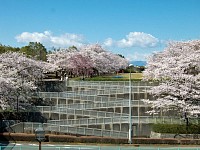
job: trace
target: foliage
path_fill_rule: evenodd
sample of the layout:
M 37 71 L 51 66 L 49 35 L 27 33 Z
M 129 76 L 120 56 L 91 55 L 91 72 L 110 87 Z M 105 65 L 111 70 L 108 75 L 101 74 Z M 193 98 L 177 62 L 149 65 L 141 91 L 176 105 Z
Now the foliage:
M 41 43 L 37 42 L 30 42 L 29 45 L 19 48 L 17 46 L 17 48 L 9 46 L 7 46 L 0 44 L 0 54 L 7 52 L 20 52 L 26 54 L 28 57 L 33 58 L 37 60 L 41 60 L 46 61 L 47 50 L 46 49 Z
M 7 46 L 0 44 L 0 54 L 7 52 L 10 52 L 8 51 L 13 52 L 19 52 L 20 50 L 20 48 L 16 48 L 9 46 Z
M 130 66 L 123 70 L 124 73 L 130 73 L 130 71 L 133 73 L 142 73 L 145 69 L 145 67 L 143 66 Z
M 7 52 L 0 55 L 0 103 L 1 109 L 6 109 L 10 107 L 12 108 L 16 106 L 18 110 L 18 104 L 21 103 L 25 103 L 29 104 L 30 100 L 30 93 L 35 90 L 36 90 L 37 86 L 36 85 L 37 81 L 42 79 L 44 77 L 44 73 L 48 72 L 52 72 L 56 70 L 57 66 L 41 61 L 37 61 L 26 57 L 26 56 L 21 53 L 13 52 Z
M 168 47 L 164 51 L 153 54 L 147 61 L 147 68 L 144 72 L 144 80 L 156 80 L 160 82 L 160 85 L 154 87 L 149 91 L 155 96 L 156 100 L 154 101 L 146 100 L 146 102 L 152 104 L 152 111 L 149 112 L 152 113 L 163 111 L 169 111 L 171 108 L 182 113 L 187 113 L 187 117 L 189 115 L 198 115 L 200 108 L 199 104 L 200 96 L 200 40 L 193 40 L 195 41 L 181 42 L 175 42 L 169 43 Z
M 134 138 L 133 141 L 134 144 L 165 144 L 176 145 L 181 143 L 181 140 L 177 139 L 167 139 L 169 138 L 165 139 L 151 138 Z
M 164 133 L 179 134 L 199 134 L 200 132 L 200 124 L 196 125 L 198 124 L 189 124 L 188 128 L 187 130 L 186 125 L 180 124 L 153 124 L 153 131 L 159 133 Z
M 96 44 L 94 45 L 87 45 L 79 48 L 79 49 L 75 47 L 71 47 L 67 49 L 61 49 L 53 52 L 47 55 L 48 62 L 57 65 L 61 68 L 63 69 L 61 70 L 69 75 L 81 76 L 79 75 L 86 76 L 91 76 L 95 74 L 97 75 L 110 72 L 119 71 L 119 70 L 127 67 L 128 65 L 128 61 L 120 56 L 107 51 L 103 49 L 100 45 Z
M 118 54 L 120 57 L 125 58 L 122 54 Z
M 60 142 L 77 143 L 96 143 L 113 144 L 124 144 L 128 143 L 128 140 L 125 138 L 120 138 L 122 139 L 116 138 L 106 137 L 90 136 L 83 136 L 79 135 L 79 137 L 71 135 L 49 135 L 49 142 Z
M 47 57 L 46 59 L 47 52 L 46 48 L 39 42 L 30 42 L 28 46 L 25 46 L 20 49 L 20 52 L 24 53 L 28 56 L 37 60 L 41 60 L 46 61 Z

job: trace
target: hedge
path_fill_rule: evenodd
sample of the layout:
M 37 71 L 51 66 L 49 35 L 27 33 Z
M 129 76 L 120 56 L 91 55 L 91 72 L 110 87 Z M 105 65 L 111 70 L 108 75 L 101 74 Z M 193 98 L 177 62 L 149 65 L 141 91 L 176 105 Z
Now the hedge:
M 152 128 L 154 132 L 161 133 L 170 133 L 174 134 L 172 133 L 177 134 L 175 133 L 182 134 L 199 134 L 200 132 L 200 125 L 193 124 L 189 124 L 189 125 L 187 128 L 186 125 L 180 124 L 153 124 Z
M 172 138 L 167 139 L 163 139 L 153 138 L 134 138 L 133 141 L 134 144 L 168 144 L 172 145 L 179 144 L 180 141 L 176 139 L 170 139 Z
M 77 137 L 77 136 L 61 135 L 49 135 L 49 141 L 52 142 L 60 142 L 77 143 L 97 143 L 112 144 L 110 143 L 115 144 L 126 144 L 128 140 L 129 139 L 118 139 L 107 137 L 103 137 L 87 136 L 83 136 Z
M 3 141 L 35 141 L 35 135 L 34 134 L 30 134 L 18 133 L 0 133 L 0 140 Z
M 107 144 L 128 144 L 128 139 L 118 139 L 107 137 L 102 137 L 86 136 L 82 136 L 76 137 L 78 136 L 62 135 L 58 135 L 46 134 L 46 141 L 43 142 L 56 142 L 75 143 L 88 143 Z M 186 145 L 200 145 L 200 139 L 180 139 L 168 138 L 164 139 L 152 138 L 133 138 L 132 140 L 133 144 L 164 144 L 175 145 L 179 144 Z M 21 141 L 36 142 L 35 136 L 34 134 L 16 133 L 0 133 L 0 141 Z

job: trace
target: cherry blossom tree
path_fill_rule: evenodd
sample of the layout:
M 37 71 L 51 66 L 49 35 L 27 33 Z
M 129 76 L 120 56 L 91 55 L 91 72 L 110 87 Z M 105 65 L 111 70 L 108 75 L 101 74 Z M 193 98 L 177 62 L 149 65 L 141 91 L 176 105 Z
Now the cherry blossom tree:
M 91 45 L 87 45 L 80 48 L 80 52 L 84 55 L 90 58 L 93 63 L 94 67 L 98 72 L 99 74 L 103 73 L 107 73 L 117 71 L 121 69 L 123 69 L 127 67 L 128 65 L 128 60 L 125 59 L 116 54 L 110 53 L 112 52 L 107 51 L 104 49 L 98 44 L 93 44 Z
M 12 108 L 17 102 L 17 110 L 19 102 L 25 103 L 29 103 L 30 97 L 29 93 L 37 89 L 36 82 L 44 77 L 44 73 L 48 72 L 52 72 L 59 68 L 58 67 L 52 64 L 47 63 L 42 61 L 38 61 L 28 58 L 24 55 L 22 53 L 12 52 L 8 52 L 0 55 L 0 103 L 1 109 Z
M 69 67 L 70 65 L 69 69 L 73 74 L 82 75 L 84 79 L 84 76 L 89 74 L 94 71 L 91 69 L 93 68 L 93 64 L 91 60 L 86 56 L 83 55 L 79 52 L 75 52 L 77 53 L 73 53 L 69 59 Z
M 126 68 L 128 65 L 128 61 L 120 56 L 107 51 L 103 49 L 100 45 L 96 44 L 91 44 L 93 45 L 86 45 L 79 48 L 80 49 L 75 48 L 65 49 L 53 52 L 47 56 L 48 62 L 58 65 L 63 70 L 68 73 L 72 73 L 78 76 L 83 75 L 87 75 L 89 76 L 95 69 L 98 73 L 98 74 L 111 72 L 113 71 L 117 71 L 121 69 Z
M 56 65 L 60 67 L 61 68 L 60 72 L 62 77 L 65 73 L 68 74 L 73 74 L 78 76 L 83 75 L 92 71 L 93 65 L 90 59 L 86 56 L 82 55 L 78 50 L 73 48 L 68 48 L 70 49 L 63 49 L 56 51 L 52 52 L 52 53 L 47 55 L 48 62 Z
M 194 115 L 198 115 L 200 111 L 200 40 L 192 40 L 194 41 L 180 42 L 172 42 L 168 44 L 168 47 L 161 52 L 156 53 L 149 57 L 146 68 L 144 72 L 144 79 L 150 81 L 155 80 L 159 81 L 160 85 L 151 88 L 150 92 L 155 96 L 156 100 L 144 100 L 148 103 L 152 104 L 152 109 L 151 113 L 155 113 L 157 112 L 174 110 L 180 113 L 186 119 L 190 116 Z

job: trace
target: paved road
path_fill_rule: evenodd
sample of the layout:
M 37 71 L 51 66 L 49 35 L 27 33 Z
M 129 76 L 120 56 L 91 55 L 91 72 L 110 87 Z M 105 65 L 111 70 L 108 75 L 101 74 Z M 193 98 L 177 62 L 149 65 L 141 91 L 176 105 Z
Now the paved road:
M 131 145 L 125 146 L 102 146 L 84 145 L 62 145 L 56 144 L 58 145 L 52 144 L 42 144 L 42 150 L 200 150 L 200 147 L 183 147 L 167 146 L 163 147 L 145 146 L 129 146 Z M 36 143 L 32 144 L 26 143 L 12 143 L 6 144 L 0 143 L 0 150 L 38 150 L 38 144 Z

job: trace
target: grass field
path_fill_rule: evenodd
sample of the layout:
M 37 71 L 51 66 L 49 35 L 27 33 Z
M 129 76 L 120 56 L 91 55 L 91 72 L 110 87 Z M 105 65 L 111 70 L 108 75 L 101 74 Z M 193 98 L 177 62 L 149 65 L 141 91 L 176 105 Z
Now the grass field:
M 131 79 L 142 79 L 142 73 L 131 73 Z M 119 76 L 123 76 L 123 78 L 128 79 L 129 79 L 130 73 L 120 73 Z
M 129 79 L 130 73 L 120 73 L 118 74 L 114 74 L 110 75 L 100 76 L 89 78 L 85 78 L 85 80 L 92 81 L 128 81 Z M 131 73 L 131 79 L 134 80 L 141 80 L 142 78 L 142 73 Z

